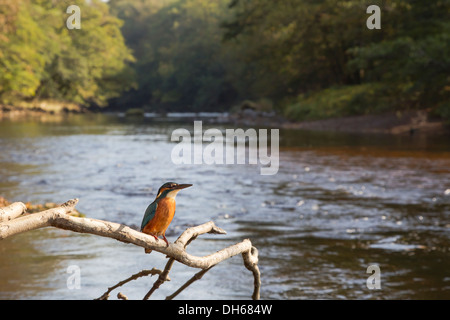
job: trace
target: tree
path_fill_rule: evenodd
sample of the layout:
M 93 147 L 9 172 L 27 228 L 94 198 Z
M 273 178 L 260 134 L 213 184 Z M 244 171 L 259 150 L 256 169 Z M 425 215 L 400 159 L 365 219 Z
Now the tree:
M 394 88 L 397 101 L 408 107 L 417 108 L 435 108 L 439 114 L 450 116 L 450 107 L 448 103 L 450 96 L 449 86 L 450 82 L 450 60 L 449 56 L 450 48 L 450 25 L 448 21 L 450 9 L 450 1 L 431 2 L 422 0 L 410 1 L 397 0 L 390 10 L 386 10 L 386 20 L 394 31 L 381 41 L 372 42 L 364 46 L 354 48 L 350 50 L 354 56 L 353 60 L 348 63 L 351 68 L 363 70 L 365 82 L 376 81 L 382 82 Z
M 22 98 L 33 96 L 38 88 L 45 65 L 45 59 L 42 54 L 45 47 L 44 35 L 38 24 L 33 17 L 33 12 L 35 8 L 30 2 L 24 0 L 12 1 L 2 0 L 0 18 L 4 23 L 0 30 L 0 101 L 8 103 L 12 101 L 17 97 Z
M 152 1 L 144 3 L 138 0 L 128 2 L 112 0 L 110 4 L 113 12 L 117 12 L 119 18 L 125 21 L 123 32 L 128 45 L 133 49 L 137 60 L 135 68 L 139 85 L 137 90 L 124 98 L 126 102 L 136 106 L 150 106 L 155 110 L 175 110 L 190 111 L 211 110 L 228 107 L 235 97 L 234 89 L 225 76 L 226 71 L 222 51 L 220 22 L 225 8 L 225 1 L 188 0 L 168 1 L 163 4 Z M 118 103 L 125 101 L 120 98 Z
M 0 30 L 3 40 L 0 44 L 3 53 L 0 57 L 0 65 L 2 69 L 0 76 L 0 101 L 9 102 L 26 99 L 52 99 L 68 101 L 86 105 L 91 104 L 104 105 L 108 99 L 117 95 L 133 86 L 133 77 L 129 65 L 133 60 L 130 50 L 126 47 L 120 31 L 121 21 L 110 14 L 107 5 L 99 0 L 85 1 L 81 0 L 52 2 L 44 0 L 25 0 L 15 1 L 1 0 L 6 3 L 5 10 L 11 11 L 12 15 L 7 27 Z M 65 23 L 69 16 L 66 12 L 68 5 L 78 5 L 81 11 L 82 29 L 68 30 Z
M 232 0 L 229 5 L 234 14 L 232 18 L 224 22 L 226 40 L 237 47 L 235 51 L 246 64 L 236 72 L 235 78 L 244 79 L 243 87 L 254 96 L 266 95 L 282 104 L 286 114 L 300 120 L 310 118 L 370 113 L 411 108 L 433 108 L 443 114 L 448 114 L 449 81 L 448 46 L 449 29 L 448 25 L 449 1 L 428 2 L 423 0 L 407 1 L 403 0 L 362 2 L 354 0 L 345 1 L 331 0 L 314 1 L 298 0 L 265 1 L 261 0 Z M 369 30 L 366 26 L 366 10 L 370 3 L 381 7 L 382 25 L 380 30 Z M 323 100 L 341 98 L 337 103 Z

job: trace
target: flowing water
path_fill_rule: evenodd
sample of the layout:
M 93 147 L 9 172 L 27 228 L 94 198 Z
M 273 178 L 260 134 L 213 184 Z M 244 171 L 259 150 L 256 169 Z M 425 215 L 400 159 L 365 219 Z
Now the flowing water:
M 181 191 L 177 198 L 177 212 L 167 234 L 169 241 L 174 241 L 185 228 L 212 220 L 227 231 L 227 235 L 203 235 L 190 244 L 187 251 L 196 255 L 206 255 L 247 238 L 258 248 L 262 279 L 261 298 L 266 299 L 450 299 L 450 138 L 446 136 L 407 135 L 403 136 L 322 133 L 280 129 L 280 168 L 276 175 L 263 176 L 256 165 L 174 165 L 170 155 L 176 143 L 169 140 L 175 128 L 193 129 L 192 119 L 127 118 L 114 115 L 73 115 L 60 119 L 0 121 L 0 195 L 10 200 L 35 203 L 62 202 L 76 197 L 80 199 L 77 209 L 89 217 L 117 222 L 137 228 L 148 204 L 152 201 L 159 186 L 167 181 L 195 184 L 192 188 Z M 163 268 L 167 259 L 157 251 L 147 256 L 141 248 L 110 239 L 49 228 L 43 228 L 0 241 L 0 299 L 92 299 L 100 297 L 109 287 L 144 269 Z M 218 265 L 177 297 L 183 299 L 250 299 L 254 282 L 251 273 L 244 267 L 240 255 Z M 161 299 L 172 293 L 197 271 L 176 263 L 170 275 L 171 281 L 162 285 L 152 298 Z M 120 291 L 132 299 L 142 299 L 157 278 L 146 277 L 131 282 L 113 292 L 111 299 Z M 367 267 L 378 264 L 380 289 L 369 290 Z M 73 266 L 80 272 L 80 287 L 73 289 L 71 283 Z M 235 127 L 223 124 L 214 126 L 221 130 Z

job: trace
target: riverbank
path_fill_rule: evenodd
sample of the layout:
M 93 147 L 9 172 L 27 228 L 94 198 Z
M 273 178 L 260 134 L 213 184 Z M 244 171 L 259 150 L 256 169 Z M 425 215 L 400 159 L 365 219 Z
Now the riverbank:
M 292 121 L 281 116 L 272 111 L 260 111 L 249 108 L 245 108 L 225 115 L 217 117 L 209 120 L 208 123 L 218 123 L 222 124 L 229 123 L 235 126 L 250 126 L 265 127 L 285 129 L 299 129 L 317 131 L 328 131 L 354 133 L 380 133 L 397 135 L 402 134 L 413 134 L 417 133 L 438 134 L 450 134 L 450 126 L 440 119 L 431 116 L 429 111 L 423 110 L 389 112 L 381 114 L 352 116 L 334 118 L 310 121 Z M 30 117 L 35 118 L 41 118 L 47 116 L 61 116 L 69 114 L 85 113 L 92 112 L 87 108 L 72 104 L 42 102 L 38 105 L 32 106 L 14 106 L 0 105 L 0 120 L 5 118 L 10 119 L 18 119 Z M 133 113 L 133 116 L 145 116 L 143 111 L 137 114 Z
M 39 117 L 47 115 L 59 115 L 71 113 L 84 113 L 89 112 L 87 108 L 75 104 L 48 100 L 42 101 L 29 103 L 23 102 L 18 105 L 8 105 L 0 104 L 0 120 L 5 118 L 12 119 L 18 119 L 28 117 Z
M 450 133 L 450 126 L 440 119 L 433 118 L 427 110 L 387 112 L 382 114 L 351 116 L 309 121 L 302 121 L 298 122 L 289 120 L 274 114 L 259 112 L 251 110 L 243 110 L 229 116 L 229 120 L 237 125 L 257 125 L 275 127 L 289 129 L 300 129 L 318 131 L 329 131 L 355 133 L 381 133 L 398 135 L 399 134 L 412 134 L 420 132 L 431 134 L 441 134 Z

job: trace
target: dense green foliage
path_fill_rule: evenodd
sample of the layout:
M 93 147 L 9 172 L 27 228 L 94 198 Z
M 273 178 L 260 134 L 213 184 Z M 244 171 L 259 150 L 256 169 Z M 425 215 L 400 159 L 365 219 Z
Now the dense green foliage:
M 235 18 L 226 24 L 228 30 L 225 36 L 245 43 L 246 56 L 251 58 L 243 74 L 254 79 L 251 87 L 257 96 L 267 92 L 270 98 L 281 101 L 286 115 L 298 119 L 310 119 L 334 116 L 370 113 L 381 111 L 411 108 L 435 108 L 437 113 L 447 114 L 450 89 L 450 29 L 450 1 L 403 0 L 383 1 L 343 1 L 339 0 L 309 1 L 281 0 L 277 1 L 251 0 L 236 0 L 232 2 Z M 368 30 L 365 20 L 370 16 L 364 12 L 370 4 L 377 4 L 381 9 L 381 29 Z M 273 82 L 271 86 L 266 85 L 268 78 Z
M 78 103 L 102 105 L 109 99 L 120 94 L 122 90 L 130 86 L 132 82 L 125 82 L 126 77 L 130 78 L 132 71 L 127 65 L 133 58 L 130 51 L 125 45 L 120 29 L 121 21 L 110 14 L 108 6 L 99 0 L 85 1 L 81 0 L 59 1 L 37 0 L 0 0 L 0 22 L 4 21 L 0 30 L 0 103 L 14 103 L 19 100 L 42 99 L 53 99 Z M 81 13 L 82 21 L 81 29 L 69 30 L 66 26 L 66 21 L 70 15 L 65 12 L 69 5 L 79 5 Z
M 193 0 L 171 1 L 110 0 L 110 6 L 119 18 L 124 20 L 123 32 L 128 45 L 133 49 L 137 61 L 135 67 L 139 88 L 130 92 L 114 102 L 120 105 L 124 104 L 135 107 L 150 106 L 154 109 L 161 110 L 173 110 L 192 111 L 226 109 L 236 99 L 234 87 L 227 77 L 225 49 L 222 43 L 223 31 L 220 26 L 221 20 L 227 9 L 226 1 L 203 1 Z
M 120 104 L 145 105 L 165 110 L 209 110 L 229 107 L 247 99 L 256 101 L 262 99 L 271 100 L 277 109 L 292 119 L 311 119 L 416 108 L 433 108 L 436 114 L 448 115 L 450 57 L 449 38 L 449 1 L 403 0 L 384 1 L 336 0 L 222 0 L 212 1 L 202 0 L 140 1 L 110 0 L 112 10 L 125 22 L 123 30 L 128 45 L 135 51 L 139 88 L 115 102 Z M 381 29 L 369 30 L 366 26 L 367 6 L 377 4 L 381 9 Z
M 111 0 L 106 4 L 99 1 L 0 0 L 0 102 L 21 98 L 52 98 L 87 104 L 104 104 L 124 108 L 143 108 L 159 111 L 190 111 L 225 110 L 245 100 L 268 101 L 280 112 L 293 119 L 310 119 L 429 107 L 437 115 L 450 118 L 450 1 L 404 0 L 345 0 Z M 64 27 L 68 3 L 82 7 L 82 30 L 72 31 Z M 366 27 L 367 7 L 374 4 L 381 8 L 381 29 L 370 30 Z

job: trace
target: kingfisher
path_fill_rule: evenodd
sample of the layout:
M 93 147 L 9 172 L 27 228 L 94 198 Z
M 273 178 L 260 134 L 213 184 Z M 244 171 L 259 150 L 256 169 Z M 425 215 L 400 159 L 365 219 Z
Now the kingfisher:
M 175 198 L 178 192 L 182 189 L 192 186 L 192 184 L 180 184 L 173 182 L 167 182 L 160 187 L 154 201 L 147 207 L 141 225 L 141 232 L 151 235 L 158 241 L 158 236 L 162 236 L 168 247 L 169 244 L 165 236 L 165 233 L 173 218 L 175 213 L 176 205 Z M 145 253 L 149 253 L 153 250 L 145 249 Z

